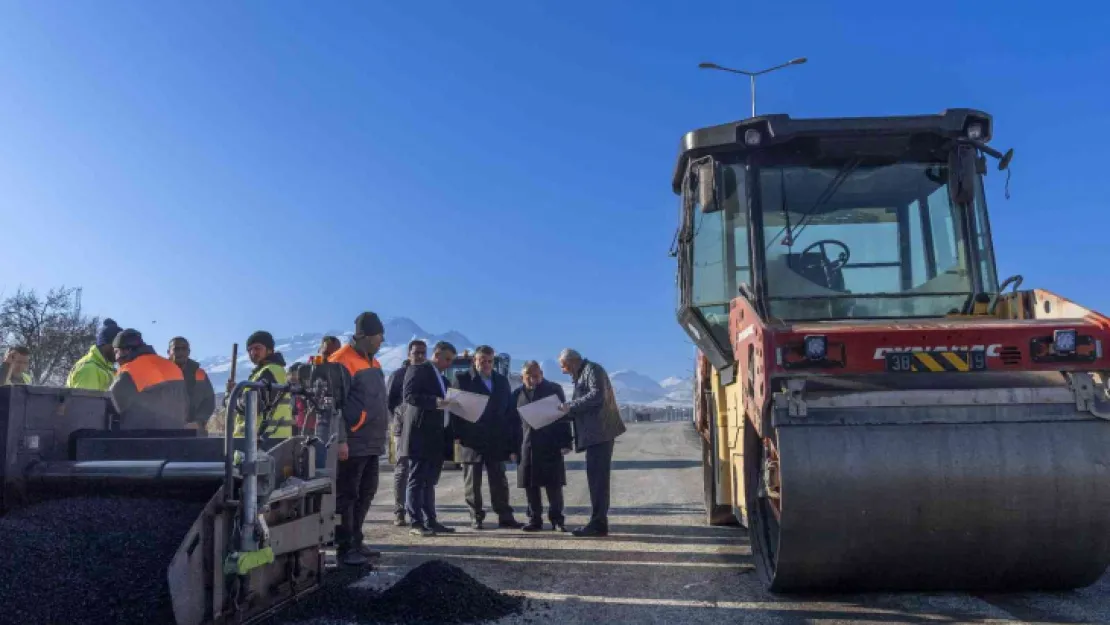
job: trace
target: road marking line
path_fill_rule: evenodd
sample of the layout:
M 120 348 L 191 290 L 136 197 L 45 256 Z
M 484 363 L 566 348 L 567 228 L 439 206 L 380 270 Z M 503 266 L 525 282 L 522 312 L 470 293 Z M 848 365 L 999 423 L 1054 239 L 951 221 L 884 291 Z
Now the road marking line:
M 698 608 L 719 608 L 756 611 L 783 611 L 806 612 L 857 610 L 860 618 L 882 614 L 896 616 L 908 616 L 908 612 L 902 610 L 859 605 L 801 601 L 794 603 L 722 601 L 674 599 L 656 599 L 652 598 L 595 596 L 540 592 L 527 590 L 505 590 L 504 592 L 534 600 L 553 601 L 573 601 L 604 604 L 660 606 Z M 951 617 L 943 615 L 923 614 L 913 613 L 913 620 L 928 620 L 942 622 L 951 622 Z
M 754 565 L 744 562 L 678 562 L 656 561 L 621 561 L 615 560 L 557 559 L 532 558 L 513 556 L 502 556 L 471 554 L 449 554 L 433 552 L 422 552 L 405 549 L 394 552 L 384 551 L 390 555 L 413 556 L 452 559 L 467 559 L 509 562 L 593 565 L 603 564 L 669 567 L 743 569 L 753 569 Z

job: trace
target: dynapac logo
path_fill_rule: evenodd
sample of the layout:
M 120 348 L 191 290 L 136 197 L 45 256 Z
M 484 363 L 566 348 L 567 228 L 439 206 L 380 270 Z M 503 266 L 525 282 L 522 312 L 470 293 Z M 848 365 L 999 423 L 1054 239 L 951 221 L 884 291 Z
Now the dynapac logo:
M 953 346 L 919 346 L 897 347 L 885 347 L 877 348 L 874 355 L 874 359 L 879 360 L 884 359 L 887 353 L 921 352 L 922 351 L 985 351 L 988 357 L 999 357 L 1002 344 L 991 344 L 993 345 Z

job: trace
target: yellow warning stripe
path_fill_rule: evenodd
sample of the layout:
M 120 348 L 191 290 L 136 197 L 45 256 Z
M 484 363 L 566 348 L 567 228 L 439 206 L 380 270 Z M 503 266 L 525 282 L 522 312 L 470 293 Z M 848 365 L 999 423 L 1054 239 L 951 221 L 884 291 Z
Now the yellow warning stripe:
M 969 371 L 969 364 L 966 362 L 953 352 L 942 352 L 941 354 L 957 371 L 964 372 Z
M 936 372 L 941 372 L 945 371 L 945 367 L 934 359 L 931 355 L 921 352 L 915 352 L 914 354 L 919 361 L 927 367 L 929 371 Z

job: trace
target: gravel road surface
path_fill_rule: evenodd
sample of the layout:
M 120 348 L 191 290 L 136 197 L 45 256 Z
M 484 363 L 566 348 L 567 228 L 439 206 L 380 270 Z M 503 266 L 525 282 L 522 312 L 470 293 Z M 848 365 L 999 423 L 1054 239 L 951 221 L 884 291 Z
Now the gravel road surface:
M 688 423 L 630 423 L 628 432 L 618 440 L 615 454 L 610 536 L 602 539 L 576 539 L 568 534 L 489 529 L 479 532 L 469 529 L 459 471 L 446 470 L 436 493 L 442 522 L 458 529 L 457 533 L 424 540 L 410 536 L 405 529 L 392 527 L 392 482 L 383 464 L 382 486 L 365 529 L 368 543 L 384 552 L 377 569 L 356 583 L 369 588 L 385 588 L 424 561 L 440 558 L 458 566 L 489 587 L 527 597 L 529 609 L 495 623 L 611 624 L 792 623 L 1110 623 L 1110 575 L 1091 587 L 1074 592 L 997 595 L 935 594 L 879 594 L 802 597 L 770 595 L 762 590 L 754 577 L 747 538 L 743 529 L 704 526 L 698 441 Z M 589 512 L 583 454 L 568 455 L 568 528 L 582 524 Z M 521 521 L 524 517 L 524 495 L 511 479 L 513 504 Z

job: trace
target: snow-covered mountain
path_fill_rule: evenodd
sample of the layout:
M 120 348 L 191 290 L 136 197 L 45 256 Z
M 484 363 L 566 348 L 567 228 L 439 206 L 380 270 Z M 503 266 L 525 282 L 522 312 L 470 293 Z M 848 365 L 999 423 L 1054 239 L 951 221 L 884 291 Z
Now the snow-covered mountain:
M 665 395 L 663 387 L 657 382 L 639 373 L 628 370 L 622 370 L 611 373 L 610 379 L 619 401 L 630 403 L 649 403 L 658 399 Z
M 692 379 L 671 377 L 661 383 L 635 371 L 621 370 L 610 374 L 619 404 L 688 407 L 692 398 Z M 410 318 L 397 317 L 384 321 L 386 341 L 377 356 L 387 374 L 400 366 L 407 356 L 407 343 L 413 339 L 422 338 L 431 345 L 440 340 L 450 341 L 459 350 L 472 350 L 477 346 L 461 332 L 453 330 L 438 335 L 427 331 Z M 287 364 L 306 361 L 308 357 L 316 354 L 323 336 L 330 334 L 346 342 L 353 332 L 306 333 L 275 340 L 276 351 L 281 352 Z M 223 391 L 230 372 L 231 358 L 228 354 L 198 359 L 199 364 L 207 371 L 218 393 Z M 569 398 L 572 391 L 570 377 L 562 373 L 556 359 L 540 360 L 545 377 L 564 386 Z M 240 345 L 237 368 L 237 379 L 243 380 L 253 368 L 246 353 L 245 346 Z M 513 354 L 512 368 L 515 372 L 526 359 Z

